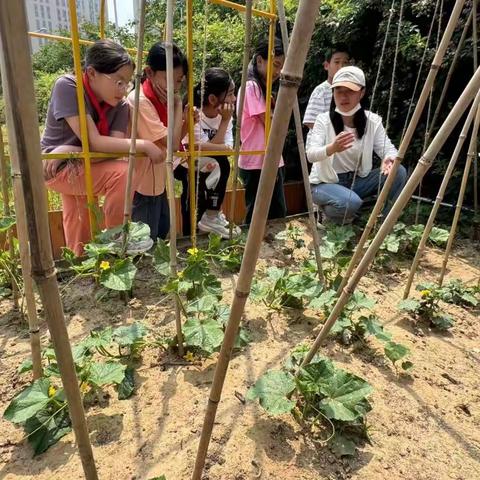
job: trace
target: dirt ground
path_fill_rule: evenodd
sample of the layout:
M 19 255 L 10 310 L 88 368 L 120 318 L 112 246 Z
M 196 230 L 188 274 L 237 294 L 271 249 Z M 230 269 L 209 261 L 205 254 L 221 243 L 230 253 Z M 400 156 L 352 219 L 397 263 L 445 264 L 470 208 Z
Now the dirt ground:
M 372 444 L 366 446 L 353 458 L 336 459 L 327 448 L 311 443 L 291 417 L 270 418 L 258 404 L 240 402 L 248 387 L 267 369 L 278 367 L 293 347 L 312 338 L 319 329 L 320 319 L 311 312 L 271 314 L 264 308 L 248 301 L 243 321 L 253 339 L 250 345 L 234 355 L 228 373 L 210 447 L 204 478 L 210 480 L 288 479 L 336 479 L 471 480 L 480 479 L 480 320 L 478 313 L 455 306 L 447 307 L 457 322 L 449 333 L 436 333 L 426 329 L 415 329 L 411 320 L 395 307 L 401 298 L 409 264 L 403 261 L 391 272 L 370 271 L 360 284 L 361 289 L 377 300 L 376 312 L 397 341 L 410 347 L 414 369 L 411 375 L 398 374 L 381 353 L 379 345 L 372 343 L 378 354 L 363 351 L 355 352 L 330 339 L 322 351 L 338 364 L 365 378 L 375 389 L 370 398 L 374 409 L 367 415 Z M 147 480 L 163 473 L 168 480 L 185 480 L 190 478 L 217 356 L 200 365 L 174 366 L 167 364 L 172 358 L 148 349 L 137 372 L 138 391 L 130 400 L 118 400 L 113 392 L 102 406 L 92 406 L 86 412 L 100 480 Z M 120 300 L 95 302 L 93 285 L 88 281 L 78 281 L 66 289 L 64 301 L 69 333 L 72 341 L 78 341 L 94 327 L 127 324 L 134 320 L 142 321 L 162 331 L 173 331 L 173 309 L 167 302 L 161 303 L 160 279 L 151 267 L 144 267 L 137 276 L 134 301 L 126 308 Z M 72 432 L 43 454 L 34 458 L 21 429 L 2 419 L 0 423 L 0 479 L 74 480 L 84 478 Z M 4 411 L 10 400 L 30 379 L 28 375 L 20 377 L 15 370 L 29 355 L 28 332 L 9 301 L 4 301 L 0 306 L 0 413 Z M 448 278 L 459 278 L 471 284 L 478 281 L 480 274 L 480 251 L 468 241 L 458 241 L 449 265 Z M 428 248 L 416 280 L 436 280 L 441 266 L 442 251 Z M 264 243 L 258 267 L 283 263 L 281 249 L 277 243 Z M 236 276 L 224 274 L 225 301 L 229 303 Z M 48 343 L 48 331 L 42 325 L 42 344 Z M 280 230 L 278 225 L 271 228 L 273 232 Z

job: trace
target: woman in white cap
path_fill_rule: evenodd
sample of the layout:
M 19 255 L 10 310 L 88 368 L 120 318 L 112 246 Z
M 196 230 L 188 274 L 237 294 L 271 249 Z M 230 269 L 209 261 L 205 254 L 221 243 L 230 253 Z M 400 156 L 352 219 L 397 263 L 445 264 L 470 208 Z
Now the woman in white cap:
M 360 103 L 365 94 L 365 75 L 359 67 L 348 66 L 340 69 L 335 75 L 332 82 L 333 96 L 330 112 L 319 114 L 313 128 L 308 137 L 306 150 L 309 161 L 313 163 L 310 177 L 313 199 L 328 221 L 340 224 L 351 222 L 367 196 L 377 192 L 380 183 L 381 187 L 390 173 L 397 153 L 396 149 L 388 137 L 383 126 L 381 117 L 374 113 L 364 110 Z M 387 213 L 389 208 L 399 195 L 406 182 L 406 169 L 400 165 L 390 191 L 384 213 Z M 372 160 L 374 151 L 382 160 L 379 168 L 372 169 Z

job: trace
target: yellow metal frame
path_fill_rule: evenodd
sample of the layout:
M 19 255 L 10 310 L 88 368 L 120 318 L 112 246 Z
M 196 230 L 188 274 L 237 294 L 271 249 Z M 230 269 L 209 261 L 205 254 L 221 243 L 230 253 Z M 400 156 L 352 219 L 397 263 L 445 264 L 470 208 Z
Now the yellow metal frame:
M 88 131 L 82 77 L 82 72 L 80 52 L 80 45 L 93 45 L 94 41 L 81 39 L 79 35 L 78 23 L 75 0 L 68 0 L 71 25 L 72 37 L 67 37 L 37 32 L 28 32 L 29 36 L 55 41 L 71 42 L 72 46 L 75 72 L 77 80 L 77 98 L 80 122 L 82 152 L 41 154 L 43 159 L 60 159 L 83 158 L 85 163 L 85 177 L 88 207 L 93 207 L 95 201 L 93 193 L 91 170 L 91 159 L 100 158 L 115 158 L 127 156 L 129 152 L 115 153 L 89 152 Z M 195 148 L 194 133 L 193 76 L 193 0 L 187 0 L 187 53 L 189 73 L 188 78 L 188 90 L 189 148 L 188 152 L 175 152 L 176 156 L 188 158 L 189 166 L 189 177 L 190 209 L 192 233 L 192 243 L 196 245 L 196 193 L 195 158 L 202 156 L 208 156 L 233 155 L 234 152 L 216 151 L 201 151 Z M 265 18 L 269 20 L 269 50 L 267 68 L 267 79 L 265 129 L 265 139 L 267 144 L 271 126 L 271 106 L 275 29 L 277 17 L 276 12 L 275 0 L 270 0 L 268 12 L 256 9 L 251 10 L 254 16 Z M 245 6 L 228 0 L 208 0 L 209 3 L 233 9 L 243 13 L 247 10 Z M 100 11 L 99 28 L 100 38 L 105 38 L 105 0 L 100 0 Z M 96 221 L 92 208 L 88 208 L 91 232 L 92 236 L 97 228 Z M 265 154 L 265 150 L 259 151 L 239 151 L 244 155 L 258 155 Z M 137 49 L 125 48 L 129 53 L 136 54 Z

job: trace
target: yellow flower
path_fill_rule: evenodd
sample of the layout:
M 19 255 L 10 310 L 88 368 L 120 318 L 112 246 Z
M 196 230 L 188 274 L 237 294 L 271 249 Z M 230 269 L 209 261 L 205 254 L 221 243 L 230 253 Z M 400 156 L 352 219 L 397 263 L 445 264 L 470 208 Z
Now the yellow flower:
M 110 263 L 107 261 L 102 261 L 99 266 L 100 269 L 104 271 L 110 269 Z
M 193 247 L 194 248 L 189 248 L 187 251 L 189 254 L 193 256 L 198 254 L 199 250 L 197 248 Z
M 421 297 L 427 297 L 431 292 L 431 291 L 427 289 L 420 291 Z
M 80 392 L 83 394 L 85 394 L 89 392 L 90 390 L 90 386 L 88 384 L 84 383 L 82 383 L 80 387 Z
M 184 355 L 184 359 L 189 362 L 193 362 L 195 359 L 194 355 L 191 351 L 187 351 L 186 355 Z
M 177 271 L 177 277 L 181 279 L 182 278 L 184 277 L 184 273 L 183 271 L 179 271 L 178 273 Z
M 48 391 L 48 395 L 49 397 L 53 397 L 56 393 L 56 388 L 52 385 L 50 385 Z

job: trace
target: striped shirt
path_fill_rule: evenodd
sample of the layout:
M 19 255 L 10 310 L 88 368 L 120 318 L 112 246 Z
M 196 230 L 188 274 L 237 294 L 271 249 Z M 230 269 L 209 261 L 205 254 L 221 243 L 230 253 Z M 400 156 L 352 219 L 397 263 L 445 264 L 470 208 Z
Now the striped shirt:
M 326 80 L 315 88 L 312 93 L 309 100 L 304 116 L 303 122 L 304 124 L 309 123 L 314 124 L 318 115 L 329 111 L 332 99 L 332 91 L 331 84 Z

